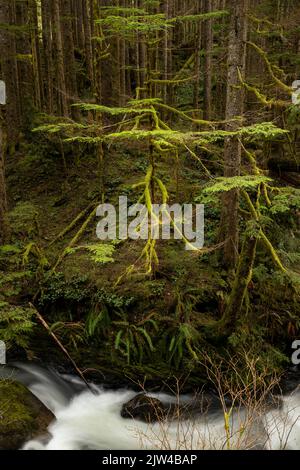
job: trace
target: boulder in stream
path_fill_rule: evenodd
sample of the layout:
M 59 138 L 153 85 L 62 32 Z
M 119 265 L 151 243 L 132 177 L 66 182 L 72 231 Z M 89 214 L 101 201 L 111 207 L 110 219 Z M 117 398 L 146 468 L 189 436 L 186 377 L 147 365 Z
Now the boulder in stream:
M 127 418 L 138 419 L 145 422 L 149 423 L 158 421 L 166 419 L 169 411 L 169 407 L 164 405 L 159 399 L 153 398 L 141 393 L 137 395 L 122 406 L 121 415 L 123 418 Z
M 164 403 L 158 399 L 148 396 L 143 393 L 137 395 L 122 406 L 121 415 L 124 418 L 138 419 L 144 422 L 149 423 L 166 420 L 188 420 L 207 412 L 208 409 L 213 410 L 220 409 L 220 402 L 217 396 L 210 394 L 201 394 L 192 398 L 189 402 Z

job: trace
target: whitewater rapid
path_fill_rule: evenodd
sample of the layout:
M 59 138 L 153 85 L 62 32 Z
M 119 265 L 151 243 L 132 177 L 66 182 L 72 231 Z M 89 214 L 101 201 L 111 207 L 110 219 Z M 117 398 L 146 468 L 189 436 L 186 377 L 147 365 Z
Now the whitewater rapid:
M 135 391 L 123 390 L 109 391 L 98 385 L 91 385 L 92 390 L 87 390 L 79 379 L 69 376 L 61 376 L 46 369 L 30 365 L 18 364 L 14 374 L 15 378 L 23 382 L 38 399 L 55 414 L 55 419 L 48 428 L 48 435 L 28 442 L 22 448 L 26 450 L 136 450 L 140 449 L 167 450 L 237 449 L 268 449 L 272 450 L 287 449 L 300 450 L 300 392 L 298 388 L 291 394 L 282 398 L 279 405 L 262 414 L 244 409 L 234 409 L 229 417 L 229 426 L 226 430 L 223 410 L 208 411 L 188 418 L 147 424 L 138 420 L 121 418 L 122 406 L 136 395 Z M 165 394 L 157 393 L 148 395 L 167 403 L 175 402 L 178 398 Z M 185 396 L 180 399 L 185 403 L 194 398 Z

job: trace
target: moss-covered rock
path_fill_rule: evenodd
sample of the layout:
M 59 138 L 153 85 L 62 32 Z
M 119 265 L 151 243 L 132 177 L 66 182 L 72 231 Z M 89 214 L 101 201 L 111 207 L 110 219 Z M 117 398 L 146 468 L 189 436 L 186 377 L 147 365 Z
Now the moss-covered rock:
M 50 411 L 28 390 L 21 384 L 8 380 L 0 381 L 0 450 L 15 450 L 20 448 L 24 442 L 33 437 L 46 432 L 48 426 L 54 417 Z

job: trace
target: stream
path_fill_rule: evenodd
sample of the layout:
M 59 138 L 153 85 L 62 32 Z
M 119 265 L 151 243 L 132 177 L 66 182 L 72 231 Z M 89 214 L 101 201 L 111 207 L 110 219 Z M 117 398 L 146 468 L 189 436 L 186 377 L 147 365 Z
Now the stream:
M 121 417 L 122 406 L 138 394 L 134 391 L 126 389 L 110 390 L 103 386 L 91 384 L 91 391 L 75 376 L 58 374 L 54 371 L 34 365 L 18 363 L 1 369 L 1 378 L 12 377 L 25 385 L 55 415 L 55 419 L 48 428 L 48 435 L 28 442 L 22 448 L 26 450 L 135 450 L 139 449 L 182 450 L 223 449 L 267 449 L 271 450 L 288 449 L 300 449 L 300 391 L 298 387 L 292 392 L 280 398 L 279 404 L 270 406 L 263 412 L 240 407 L 234 409 L 228 418 L 229 427 L 224 427 L 224 414 L 220 406 L 190 416 L 150 423 L 146 423 L 136 419 L 126 419 Z M 152 393 L 148 395 L 165 403 L 174 403 L 179 401 L 183 405 L 193 401 L 194 397 L 186 395 L 176 397 L 163 393 Z

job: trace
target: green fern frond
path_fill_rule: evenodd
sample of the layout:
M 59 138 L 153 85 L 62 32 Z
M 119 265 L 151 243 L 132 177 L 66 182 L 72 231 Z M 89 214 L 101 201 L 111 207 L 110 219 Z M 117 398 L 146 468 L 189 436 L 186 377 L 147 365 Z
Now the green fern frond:
M 272 182 L 272 179 L 265 176 L 255 175 L 247 175 L 245 176 L 223 177 L 216 178 L 213 184 L 205 188 L 203 192 L 208 194 L 211 193 L 215 193 L 226 192 L 230 191 L 234 189 L 251 189 L 256 188 L 262 183 Z

